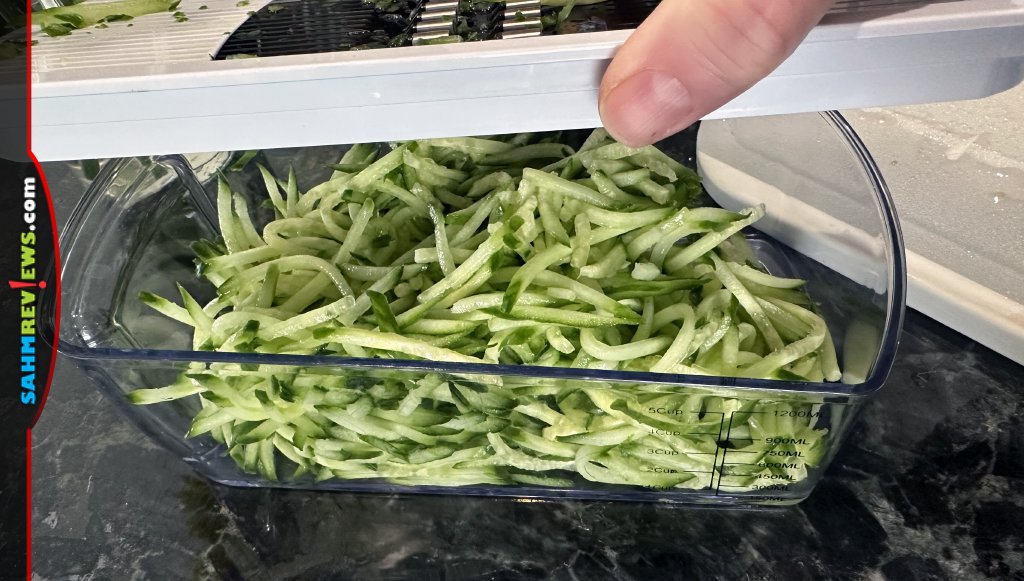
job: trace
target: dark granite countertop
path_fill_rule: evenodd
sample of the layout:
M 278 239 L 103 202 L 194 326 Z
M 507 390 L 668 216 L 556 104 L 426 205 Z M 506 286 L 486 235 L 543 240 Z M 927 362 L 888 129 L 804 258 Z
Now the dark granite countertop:
M 895 368 L 886 386 L 868 403 L 845 445 L 812 496 L 797 507 L 759 511 L 682 508 L 659 505 L 585 502 L 523 502 L 506 499 L 380 495 L 224 488 L 200 479 L 177 457 L 147 440 L 74 366 L 61 361 L 43 417 L 34 431 L 33 470 L 34 568 L 37 579 L 351 579 L 355 580 L 680 579 L 1024 579 L 1024 369 L 923 316 L 910 311 Z

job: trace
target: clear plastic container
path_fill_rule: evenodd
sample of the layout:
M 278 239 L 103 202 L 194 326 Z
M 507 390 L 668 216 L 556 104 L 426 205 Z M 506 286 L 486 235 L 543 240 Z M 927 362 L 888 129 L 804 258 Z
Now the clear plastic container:
M 230 485 L 401 492 L 494 495 L 534 498 L 591 498 L 736 505 L 792 504 L 806 498 L 822 475 L 864 401 L 883 384 L 893 362 L 906 299 L 904 250 L 891 200 L 875 164 L 846 122 L 836 113 L 827 113 L 704 122 L 697 137 L 683 135 L 660 144 L 667 153 L 698 164 L 709 193 L 727 208 L 765 200 L 768 215 L 747 235 L 765 266 L 774 274 L 807 278 L 807 290 L 830 327 L 844 374 L 842 383 L 818 383 L 542 367 L 205 352 L 191 350 L 191 329 L 146 308 L 137 298 L 140 290 L 175 297 L 177 281 L 202 301 L 213 297 L 214 289 L 196 275 L 190 242 L 216 236 L 215 175 L 237 157 L 231 153 L 122 159 L 108 162 L 74 213 L 62 237 L 63 291 L 59 349 L 82 368 L 137 424 L 211 480 Z M 635 419 L 642 432 L 621 443 L 573 441 L 575 459 L 542 470 L 548 481 L 510 473 L 508 483 L 462 485 L 447 480 L 412 486 L 401 479 L 316 479 L 310 476 L 270 480 L 244 471 L 211 436 L 184 437 L 200 408 L 196 397 L 150 406 L 132 406 L 124 396 L 134 389 L 167 385 L 188 368 L 232 368 L 232 377 L 269 373 L 326 386 L 344 384 L 350 389 L 409 389 L 424 381 L 444 381 L 470 396 L 500 385 L 525 405 L 557 389 L 562 397 L 603 398 Z M 263 160 L 277 170 L 294 164 L 298 175 L 311 181 L 323 178 L 342 147 L 267 151 Z M 260 192 L 259 175 L 251 163 L 244 172 L 227 172 L 240 192 Z

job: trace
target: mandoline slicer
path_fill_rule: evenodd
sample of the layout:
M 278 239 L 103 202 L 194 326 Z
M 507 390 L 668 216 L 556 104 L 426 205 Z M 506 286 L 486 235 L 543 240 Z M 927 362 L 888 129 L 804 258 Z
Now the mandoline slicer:
M 557 10 L 529 0 L 498 3 L 475 0 L 392 0 L 369 6 L 359 0 L 184 0 L 175 8 L 188 18 L 180 22 L 168 11 L 54 37 L 32 31 L 33 149 L 41 160 L 93 158 L 264 148 L 589 127 L 598 126 L 597 97 L 600 78 L 615 51 L 658 2 L 651 0 L 612 0 L 576 8 L 568 19 L 559 22 Z M 957 100 L 986 96 L 1018 84 L 1024 75 L 1024 0 L 954 0 L 924 3 L 895 0 L 842 0 L 784 65 L 753 88 L 710 116 L 714 118 Z

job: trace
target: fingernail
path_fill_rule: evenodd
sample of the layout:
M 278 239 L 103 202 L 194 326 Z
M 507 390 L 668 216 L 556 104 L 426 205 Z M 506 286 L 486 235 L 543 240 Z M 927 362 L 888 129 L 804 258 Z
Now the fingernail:
M 672 76 L 656 70 L 644 69 L 632 75 L 612 88 L 600 103 L 600 113 L 607 130 L 620 142 L 635 147 L 651 144 L 683 129 L 692 122 L 689 118 L 692 112 L 691 96 L 679 80 Z

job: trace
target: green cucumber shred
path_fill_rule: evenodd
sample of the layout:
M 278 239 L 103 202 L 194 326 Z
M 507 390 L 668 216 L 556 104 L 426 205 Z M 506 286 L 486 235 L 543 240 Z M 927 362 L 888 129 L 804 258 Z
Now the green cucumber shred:
M 768 477 L 797 483 L 824 460 L 831 432 L 820 419 L 821 396 L 792 393 L 784 398 L 659 383 L 565 380 L 524 375 L 422 371 L 425 361 L 662 373 L 676 381 L 679 374 L 824 382 L 842 378 L 828 327 L 803 289 L 803 281 L 766 273 L 744 238 L 744 229 L 765 215 L 763 206 L 732 213 L 706 205 L 695 173 L 655 148 L 628 149 L 597 129 L 578 151 L 543 134 L 413 141 L 390 146 L 362 144 L 346 150 L 330 179 L 301 192 L 294 172 L 277 176 L 259 166 L 265 190 L 237 192 L 224 175 L 218 186 L 218 239 L 195 241 L 197 274 L 209 291 L 206 303 L 180 285 L 181 302 L 142 292 L 141 303 L 193 330 L 193 350 L 228 352 L 388 359 L 412 363 L 404 368 L 297 367 L 268 363 L 193 362 L 172 384 L 128 393 L 135 405 L 186 403 L 195 415 L 187 437 L 214 438 L 243 469 L 269 479 L 380 479 L 408 485 L 506 485 L 569 488 L 590 482 L 664 489 L 704 489 L 724 485 L 746 492 Z M 748 466 L 724 465 L 718 455 L 724 449 L 747 451 Z M 789 451 L 802 462 L 760 462 L 767 455 Z M 270 208 L 272 219 L 256 219 L 257 208 Z M 256 154 L 249 151 L 233 169 L 242 169 Z

